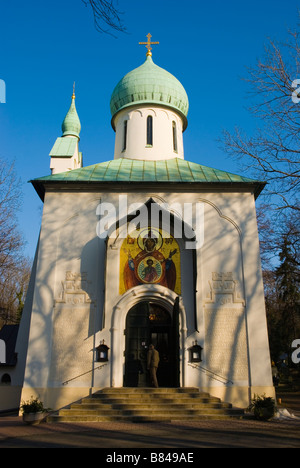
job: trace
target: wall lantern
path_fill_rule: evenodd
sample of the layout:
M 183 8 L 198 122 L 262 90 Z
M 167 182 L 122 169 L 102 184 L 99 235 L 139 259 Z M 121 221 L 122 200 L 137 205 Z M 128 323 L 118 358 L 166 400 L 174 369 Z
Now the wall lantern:
M 97 348 L 96 346 L 96 361 L 99 362 L 103 362 L 108 361 L 108 353 L 109 347 L 106 345 L 105 344 L 104 339 Z
M 201 362 L 202 360 L 202 355 L 201 357 L 202 349 L 203 349 L 199 344 L 198 346 L 197 341 L 195 341 L 192 347 L 189 348 L 190 356 L 190 362 Z

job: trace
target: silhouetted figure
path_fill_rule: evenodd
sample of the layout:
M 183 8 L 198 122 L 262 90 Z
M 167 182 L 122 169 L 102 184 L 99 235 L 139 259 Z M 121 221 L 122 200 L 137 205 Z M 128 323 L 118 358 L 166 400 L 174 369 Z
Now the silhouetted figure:
M 153 344 L 149 345 L 149 350 L 147 356 L 147 368 L 150 372 L 150 376 L 152 385 L 157 388 L 158 387 L 157 376 L 156 376 L 158 365 L 160 360 L 158 351 L 155 349 Z

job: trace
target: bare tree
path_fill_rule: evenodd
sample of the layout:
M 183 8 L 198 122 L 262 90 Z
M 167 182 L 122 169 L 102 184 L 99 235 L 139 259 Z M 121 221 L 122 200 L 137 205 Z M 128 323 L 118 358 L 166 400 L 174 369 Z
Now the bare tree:
M 241 160 L 247 172 L 251 171 L 253 175 L 268 182 L 265 192 L 273 195 L 272 200 L 273 206 L 278 209 L 288 208 L 296 211 L 300 211 L 299 194 L 300 173 L 299 169 L 300 157 L 300 93 L 300 86 L 295 82 L 300 76 L 300 57 L 299 32 L 289 32 L 288 40 L 280 46 L 273 41 L 268 41 L 263 60 L 259 60 L 254 68 L 248 69 L 249 94 L 254 98 L 254 103 L 248 109 L 259 121 L 259 129 L 254 136 L 247 136 L 238 128 L 232 133 L 225 130 L 223 140 L 225 151 Z
M 4 161 L 0 159 L 0 275 L 15 262 L 16 257 L 19 255 L 23 246 L 23 241 L 18 229 L 18 222 L 17 215 L 19 211 L 22 197 L 21 191 L 19 188 L 20 183 L 16 175 L 13 164 L 8 164 Z
M 24 258 L 22 254 L 22 250 L 24 245 L 23 240 L 18 228 L 18 219 L 17 215 L 20 209 L 21 195 L 20 185 L 15 172 L 13 164 L 8 164 L 0 159 L 0 317 L 6 321 L 8 317 L 13 315 L 16 310 L 16 304 L 17 296 L 22 288 L 25 289 L 25 283 L 21 278 L 24 265 Z
M 114 0 L 81 0 L 86 6 L 90 5 L 93 11 L 95 27 L 99 32 L 113 35 L 110 29 L 121 32 L 125 32 L 126 29 L 122 23 L 121 18 L 122 13 L 114 6 Z M 108 26 L 108 30 L 104 28 L 104 25 Z
M 2 324 L 18 324 L 21 318 L 31 272 L 31 262 L 26 258 L 22 258 L 3 272 L 0 282 L 0 329 Z
M 276 228 L 271 221 L 269 215 L 270 210 L 268 204 L 259 204 L 256 209 L 259 234 L 260 249 L 260 253 L 263 271 L 267 271 L 272 268 L 273 263 L 275 259 L 277 259 L 279 249 L 276 245 L 276 240 L 278 237 L 278 233 L 276 232 Z

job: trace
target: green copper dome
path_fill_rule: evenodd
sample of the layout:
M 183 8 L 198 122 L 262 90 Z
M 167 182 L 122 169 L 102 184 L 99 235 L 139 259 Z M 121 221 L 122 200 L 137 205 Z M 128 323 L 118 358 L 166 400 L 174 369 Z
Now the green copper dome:
M 124 76 L 117 85 L 114 90 L 111 97 L 110 106 L 112 117 L 112 124 L 114 128 L 113 120 L 115 115 L 121 110 L 132 105 L 141 104 L 156 104 L 166 106 L 178 112 L 184 120 L 184 130 L 187 125 L 187 116 L 189 104 L 187 94 L 181 83 L 171 74 L 155 64 L 152 59 L 151 55 L 147 55 L 146 61 L 139 67 L 133 70 Z
M 61 136 L 67 136 L 67 135 L 79 137 L 79 136 L 81 129 L 81 124 L 76 110 L 75 103 L 75 96 L 73 93 L 72 98 L 72 100 L 71 105 L 67 114 L 62 124 L 62 129 L 63 135 Z

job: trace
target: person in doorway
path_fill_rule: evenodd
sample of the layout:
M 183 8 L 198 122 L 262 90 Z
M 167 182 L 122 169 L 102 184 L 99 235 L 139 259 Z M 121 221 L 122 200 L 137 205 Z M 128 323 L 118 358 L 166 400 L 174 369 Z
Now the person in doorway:
M 159 360 L 160 360 L 158 351 L 155 349 L 153 344 L 150 344 L 149 349 L 147 356 L 147 368 L 150 372 L 150 376 L 152 385 L 157 388 L 158 388 L 157 375 L 156 376 L 158 366 L 159 364 Z

